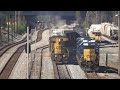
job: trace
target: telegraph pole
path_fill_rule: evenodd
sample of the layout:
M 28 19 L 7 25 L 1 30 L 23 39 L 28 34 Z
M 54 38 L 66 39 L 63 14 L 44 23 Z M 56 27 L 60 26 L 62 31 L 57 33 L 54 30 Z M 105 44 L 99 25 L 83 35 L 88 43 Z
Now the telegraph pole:
M 0 20 L 0 42 L 2 45 L 2 37 L 1 26 L 1 18 Z
M 119 29 L 118 34 L 118 38 L 119 42 L 118 40 L 119 46 L 119 56 L 118 54 L 119 58 L 119 62 L 118 73 L 120 76 L 120 17 L 119 19 L 120 15 L 119 10 L 118 12 L 118 31 Z
M 9 14 L 7 17 L 8 20 L 7 20 L 8 32 L 8 44 L 9 42 Z
M 80 23 L 80 11 L 76 11 L 76 20 L 79 25 Z
M 12 31 L 11 30 L 12 34 L 11 36 L 12 38 L 12 43 L 13 41 L 13 29 L 12 20 L 12 16 L 10 14 L 10 27 Z
M 86 16 L 85 21 L 87 25 L 88 23 L 88 26 L 89 26 L 89 11 L 86 12 Z M 86 35 L 87 37 L 88 30 L 89 29 L 87 29 L 86 30 Z M 88 27 L 87 28 L 90 28 Z
M 14 16 L 13 23 L 13 28 L 14 38 L 15 36 L 15 18 Z
M 17 11 L 15 11 L 15 32 L 17 37 L 17 29 L 18 25 L 17 16 Z
M 98 11 L 94 12 L 96 13 L 96 24 L 98 24 Z

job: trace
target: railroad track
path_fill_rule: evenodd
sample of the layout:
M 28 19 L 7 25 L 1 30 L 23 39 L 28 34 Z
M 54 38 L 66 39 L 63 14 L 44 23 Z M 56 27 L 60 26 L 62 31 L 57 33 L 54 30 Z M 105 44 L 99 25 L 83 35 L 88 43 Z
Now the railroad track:
M 44 50 L 48 48 L 48 45 L 44 45 L 46 46 L 43 46 L 39 48 L 36 49 L 39 50 L 40 54 L 39 52 L 40 57 L 38 58 L 41 59 L 37 62 L 38 61 L 32 61 L 31 64 L 29 71 L 30 71 L 29 74 L 29 79 L 34 79 L 32 78 L 36 79 L 40 79 L 45 78 L 44 75 L 46 73 L 43 73 L 45 68 L 45 66 L 45 64 L 44 66 L 45 61 L 48 63 L 49 62 L 52 62 L 48 60 L 48 61 L 46 59 L 44 60 L 44 55 L 45 54 Z M 53 69 L 54 79 L 71 79 L 71 77 L 68 70 L 67 65 L 57 65 L 53 60 L 52 63 L 50 66 L 52 65 Z M 38 65 L 37 66 L 35 62 L 39 63 L 39 67 L 37 67 Z M 49 68 L 49 66 L 46 67 L 47 68 Z M 44 64 L 43 62 L 43 59 L 44 61 Z M 46 74 L 48 74 L 47 72 Z M 49 76 L 48 78 L 50 78 Z M 35 68 L 36 67 L 38 68 Z
M 55 79 L 71 79 L 71 77 L 69 71 L 67 67 L 68 66 L 64 64 L 60 65 L 55 63 L 57 62 L 53 61 L 52 60 L 54 72 Z
M 86 75 L 88 79 L 101 79 L 100 76 L 98 76 L 96 72 L 89 72 L 91 73 L 85 72 Z
M 41 61 L 40 64 L 40 73 L 39 78 L 41 78 L 42 65 L 43 54 L 43 50 L 49 47 L 47 46 L 49 45 L 44 45 L 46 46 L 43 46 L 39 48 L 37 48 L 37 50 L 41 49 L 40 50 L 41 55 L 40 53 L 41 56 L 40 61 Z M 30 80 L 32 76 L 32 72 L 34 72 L 34 68 L 33 68 L 35 64 L 35 61 L 32 61 L 31 66 L 29 72 L 30 70 L 29 74 L 29 78 Z
M 26 42 L 26 36 L 24 39 L 18 42 L 11 44 L 8 45 L 0 49 L 0 57 L 8 50 L 13 47 L 19 44 Z
M 24 39 L 18 42 L 13 43 L 5 46 L 1 48 L 0 49 L 0 57 L 8 50 L 13 47 L 19 44 L 23 43 L 27 41 L 27 37 L 24 38 Z M 37 37 L 38 35 L 36 42 L 40 42 L 39 41 L 41 40 L 42 36 L 43 35 L 41 35 L 44 30 L 40 30 L 42 31 L 39 31 Z M 35 42 L 34 40 L 33 42 L 30 43 L 32 44 L 36 43 Z
M 19 57 L 23 51 L 25 47 L 23 46 L 22 46 L 17 49 L 17 50 L 12 56 L 2 70 L 0 74 L 0 79 L 8 79 L 10 74 L 11 74 L 11 72 L 14 67 L 14 66 L 16 63 Z
M 19 57 L 25 48 L 25 44 L 21 46 L 20 46 L 11 57 L 6 64 L 0 73 L 0 79 L 8 79 L 17 61 Z M 25 37 L 22 41 L 18 42 L 6 47 L 3 47 L 0 52 L 1 57 L 8 49 L 9 49 L 17 45 L 25 42 L 26 40 L 26 39 Z M 38 42 L 39 41 L 42 39 L 42 32 L 45 30 L 40 30 L 37 35 L 38 36 L 36 41 Z M 30 43 L 33 44 L 36 42 L 34 41 L 32 42 Z

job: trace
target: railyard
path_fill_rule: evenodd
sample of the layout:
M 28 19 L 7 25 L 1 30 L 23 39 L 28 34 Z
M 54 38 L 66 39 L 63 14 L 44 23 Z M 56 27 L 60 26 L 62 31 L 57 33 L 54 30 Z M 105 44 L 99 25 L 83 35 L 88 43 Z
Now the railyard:
M 80 64 L 77 61 L 75 49 L 74 41 L 71 40 L 75 39 L 76 40 L 75 34 L 69 34 L 68 36 L 70 37 L 71 41 L 70 41 L 65 45 L 68 47 L 69 55 L 68 62 L 66 63 L 57 64 L 51 57 L 50 44 L 49 39 L 51 35 L 51 33 L 50 32 L 55 28 L 42 28 L 36 29 L 37 28 L 33 29 L 31 34 L 29 34 L 30 38 L 29 37 L 31 46 L 31 52 L 29 53 L 29 57 L 28 59 L 27 54 L 25 48 L 26 42 L 28 42 L 27 39 L 27 34 L 24 34 L 21 38 L 21 39 L 14 43 L 1 48 L 0 49 L 0 79 L 120 79 L 120 77 L 118 73 L 119 62 L 118 55 L 118 51 L 119 47 L 118 46 L 118 42 L 107 37 L 103 35 L 101 41 L 102 39 L 102 42 L 98 44 L 100 45 L 99 52 L 100 57 L 99 60 L 99 65 L 98 70 L 91 72 L 87 72 L 82 69 Z M 69 32 L 69 31 L 70 30 L 66 31 Z
M 42 39 L 38 42 L 36 44 L 37 49 L 35 52 L 35 44 L 32 45 L 32 51 L 30 55 L 29 62 L 29 78 L 32 79 L 87 79 L 87 77 L 91 79 L 91 78 L 93 79 L 95 78 L 96 80 L 96 77 L 93 77 L 94 75 L 91 76 L 89 72 L 89 75 L 87 72 L 87 74 L 83 71 L 82 70 L 79 65 L 70 64 L 62 65 L 56 65 L 54 64 L 56 63 L 52 62 L 48 48 L 48 42 L 49 30 L 45 30 L 42 35 Z M 10 56 L 11 58 L 13 53 L 14 54 L 18 48 L 19 47 L 23 45 L 24 44 L 16 46 L 15 46 L 8 51 L 8 52 L 9 57 L 5 58 L 6 54 L 8 53 L 6 52 L 6 53 L 2 55 L 1 59 L 1 70 L 0 78 L 7 79 L 7 78 L 12 79 L 26 79 L 26 71 L 27 73 L 26 64 L 27 61 L 26 56 L 27 56 L 24 50 L 22 51 L 21 52 L 20 56 L 16 62 L 15 61 L 14 69 L 11 65 L 12 72 L 10 69 L 10 65 L 8 71 L 6 72 L 2 70 L 4 68 L 5 70 L 5 66 L 7 69 L 8 60 L 9 62 Z M 98 75 L 102 77 L 107 77 L 106 74 L 106 72 L 109 77 L 108 78 L 112 77 L 111 78 L 115 77 L 116 78 L 120 78 L 120 77 L 117 76 L 116 71 L 113 70 L 114 73 L 109 73 L 109 69 L 105 71 L 104 71 L 105 69 L 105 51 L 110 53 L 111 49 L 112 50 L 116 53 L 117 53 L 114 46 L 113 49 L 111 47 L 110 49 L 105 48 L 102 50 L 101 48 L 101 54 L 103 53 L 104 54 L 103 57 L 104 58 L 103 60 L 101 55 L 100 62 L 101 66 L 100 70 L 101 69 L 104 69 L 102 73 L 97 72 L 97 76 Z M 114 62 L 117 62 L 117 59 L 114 59 Z M 113 61 L 113 59 L 110 60 L 109 63 Z M 4 74 L 8 74 L 5 78 L 5 75 Z M 117 50 L 119 48 L 117 47 L 116 47 Z M 35 37 L 36 35 L 32 36 Z M 110 66 L 114 67 L 113 65 Z M 40 31 L 41 30 L 37 31 L 40 32 Z M 9 73 L 7 72 L 10 71 Z M 109 58 L 111 58 L 110 56 Z M 2 58 L 4 58 L 3 60 Z M 103 65 L 103 68 L 102 67 Z

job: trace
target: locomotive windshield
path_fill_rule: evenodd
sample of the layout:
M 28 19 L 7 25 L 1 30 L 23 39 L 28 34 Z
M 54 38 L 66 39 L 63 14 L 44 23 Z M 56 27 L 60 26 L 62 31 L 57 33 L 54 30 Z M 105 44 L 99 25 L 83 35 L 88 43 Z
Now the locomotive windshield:
M 93 46 L 84 46 L 84 49 L 95 49 L 95 47 Z
M 118 33 L 118 30 L 114 30 L 113 33 L 116 34 Z
M 102 34 L 100 32 L 96 32 L 95 34 L 96 36 L 100 36 Z

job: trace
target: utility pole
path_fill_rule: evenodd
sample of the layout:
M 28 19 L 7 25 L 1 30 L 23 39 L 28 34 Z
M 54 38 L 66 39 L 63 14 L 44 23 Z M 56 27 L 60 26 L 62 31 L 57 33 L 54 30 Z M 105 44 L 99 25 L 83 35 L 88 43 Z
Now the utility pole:
M 16 23 L 17 25 L 16 17 L 17 11 L 15 11 L 15 15 L 14 26 L 14 33 L 15 31 L 14 35 L 17 36 L 15 33 L 17 33 L 16 27 L 17 27 Z
M 9 22 L 10 24 L 9 19 L 9 14 L 7 17 L 7 21 L 8 33 L 8 44 L 9 42 Z
M 17 12 L 17 16 L 16 20 L 17 18 L 16 22 L 17 20 L 16 27 L 17 25 L 16 29 L 17 29 L 16 37 L 18 33 L 18 10 Z
M 0 20 L 0 44 L 2 44 L 2 37 L 1 26 L 1 18 Z
M 119 31 L 118 36 L 118 38 L 119 42 L 118 40 L 119 44 L 119 64 L 118 73 L 120 76 L 120 17 L 119 19 L 120 15 L 119 10 L 118 12 L 118 31 L 119 29 L 118 33 Z
M 79 25 L 80 23 L 80 11 L 76 11 L 76 20 Z
M 119 62 L 118 66 L 119 64 L 118 69 L 118 73 L 120 76 L 120 14 L 118 10 L 118 14 L 114 16 L 118 17 L 118 42 L 119 46 L 118 53 L 118 64 Z
M 14 16 L 13 23 L 13 35 L 15 38 L 15 18 Z
M 11 30 L 12 34 L 11 37 L 12 35 L 12 43 L 13 41 L 13 29 L 12 20 L 12 16 L 10 14 L 10 27 L 12 31 Z
M 96 24 L 98 24 L 98 11 L 94 12 L 96 13 Z
M 86 19 L 85 20 L 86 24 L 90 25 L 89 24 L 89 11 L 87 11 L 86 14 Z M 88 29 L 86 29 L 86 36 L 88 32 Z M 89 28 L 88 26 L 87 28 Z

